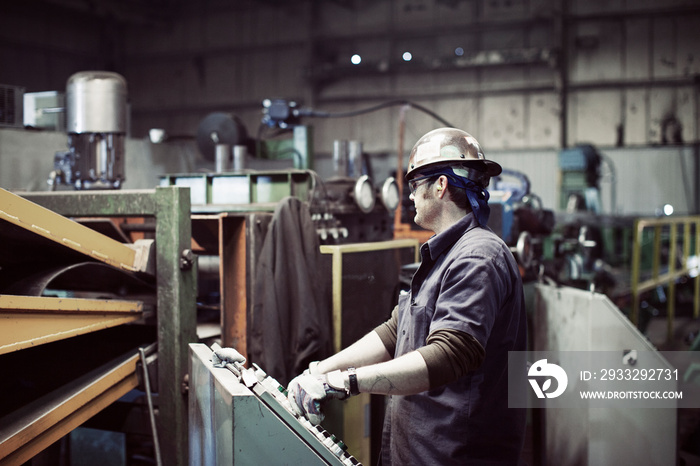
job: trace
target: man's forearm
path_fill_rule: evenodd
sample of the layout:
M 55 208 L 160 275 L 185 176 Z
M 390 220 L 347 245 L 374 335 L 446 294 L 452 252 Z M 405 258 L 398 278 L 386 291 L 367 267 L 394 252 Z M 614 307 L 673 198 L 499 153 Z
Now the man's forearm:
M 388 394 L 405 395 L 419 393 L 429 389 L 429 374 L 427 365 L 421 354 L 415 351 L 395 359 L 389 354 L 377 333 L 372 331 L 352 345 L 319 363 L 315 371 L 321 373 L 326 373 L 336 370 L 344 371 L 349 367 L 355 367 L 360 392 L 379 394 Z
M 392 356 L 388 352 L 376 332 L 372 331 L 347 348 L 324 360 L 319 362 L 316 370 L 321 373 L 326 373 L 335 370 L 345 370 L 351 366 L 357 368 L 390 360 Z
M 407 395 L 419 393 L 429 389 L 429 376 L 427 364 L 419 352 L 414 351 L 388 361 L 357 368 L 356 372 L 359 391 L 376 394 Z

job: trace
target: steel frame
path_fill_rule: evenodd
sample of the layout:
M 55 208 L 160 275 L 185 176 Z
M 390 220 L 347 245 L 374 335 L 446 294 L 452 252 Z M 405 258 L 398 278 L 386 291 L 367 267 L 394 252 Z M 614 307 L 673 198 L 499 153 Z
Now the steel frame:
M 159 424 L 162 440 L 161 444 L 163 464 L 174 465 L 183 465 L 187 463 L 188 447 L 186 380 L 188 369 L 188 343 L 196 342 L 196 264 L 187 253 L 191 247 L 190 194 L 188 187 L 159 187 L 153 190 L 61 192 L 45 192 L 23 193 L 22 197 L 61 216 L 68 217 L 154 217 L 156 225 L 155 232 L 156 291 L 157 295 Z M 113 390 L 113 385 L 107 384 L 103 390 Z M 95 413 L 104 406 L 95 404 Z M 121 263 L 129 265 L 128 260 Z
M 697 319 L 700 314 L 700 274 L 698 274 L 697 265 L 689 265 L 688 260 L 691 255 L 698 257 L 700 253 L 700 216 L 694 216 L 654 219 L 639 219 L 635 220 L 632 258 L 631 281 L 632 306 L 630 312 L 630 319 L 634 325 L 639 325 L 639 311 L 641 295 L 657 287 L 668 286 L 667 317 L 667 341 L 672 339 L 674 329 L 676 290 L 676 281 L 683 276 L 688 276 L 692 277 L 694 289 L 693 298 L 693 317 Z M 652 260 L 651 278 L 642 281 L 642 259 L 643 233 L 644 229 L 653 229 Z M 661 274 L 662 236 L 663 231 L 668 231 L 668 257 L 665 273 Z M 678 268 L 676 262 L 679 256 L 679 242 L 682 238 L 682 244 L 680 254 L 682 262 Z

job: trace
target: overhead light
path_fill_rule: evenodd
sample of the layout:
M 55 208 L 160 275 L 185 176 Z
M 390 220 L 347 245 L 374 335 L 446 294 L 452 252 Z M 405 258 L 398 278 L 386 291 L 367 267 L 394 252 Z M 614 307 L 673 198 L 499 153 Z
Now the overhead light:
M 454 52 L 456 56 L 458 56 L 460 57 L 464 55 L 464 49 L 461 47 L 457 47 Z
M 351 63 L 355 65 L 357 65 L 361 63 L 361 56 L 358 54 L 354 54 L 351 58 Z
M 403 53 L 402 57 L 404 61 L 408 62 L 412 60 L 412 55 L 409 51 Z

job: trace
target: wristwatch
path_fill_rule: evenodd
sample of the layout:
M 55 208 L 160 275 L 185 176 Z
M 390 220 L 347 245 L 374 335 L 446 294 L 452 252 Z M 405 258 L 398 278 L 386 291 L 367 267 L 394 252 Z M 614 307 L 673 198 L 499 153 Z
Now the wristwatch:
M 357 379 L 356 370 L 354 367 L 349 367 L 347 370 L 348 374 L 349 384 L 349 391 L 350 395 L 357 395 L 360 393 Z

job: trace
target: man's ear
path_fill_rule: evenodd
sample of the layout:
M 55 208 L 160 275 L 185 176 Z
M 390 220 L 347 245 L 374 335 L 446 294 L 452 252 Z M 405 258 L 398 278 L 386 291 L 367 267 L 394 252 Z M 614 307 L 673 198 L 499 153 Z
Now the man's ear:
M 437 184 L 438 197 L 442 198 L 444 195 L 447 189 L 448 181 L 447 177 L 443 175 L 439 177 L 436 184 Z

